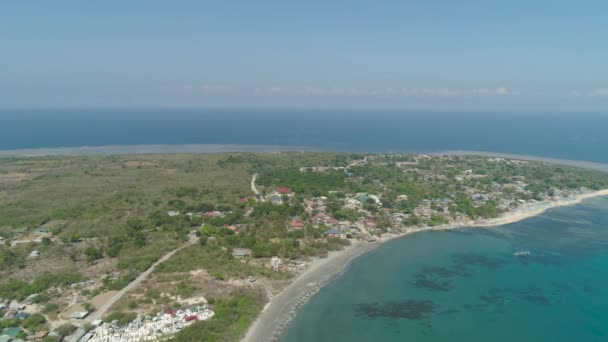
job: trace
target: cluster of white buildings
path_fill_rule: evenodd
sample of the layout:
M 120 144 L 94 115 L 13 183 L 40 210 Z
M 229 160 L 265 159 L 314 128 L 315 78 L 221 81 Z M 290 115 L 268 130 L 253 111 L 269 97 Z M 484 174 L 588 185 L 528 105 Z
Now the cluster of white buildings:
M 159 313 L 153 317 L 147 316 L 143 321 L 139 318 L 123 327 L 119 327 L 115 322 L 110 323 L 98 321 L 93 322 L 94 328 L 85 335 L 80 341 L 97 342 L 124 342 L 155 341 L 176 333 L 187 326 L 197 321 L 209 320 L 215 313 L 206 305 L 205 305 L 184 310 L 167 310 Z

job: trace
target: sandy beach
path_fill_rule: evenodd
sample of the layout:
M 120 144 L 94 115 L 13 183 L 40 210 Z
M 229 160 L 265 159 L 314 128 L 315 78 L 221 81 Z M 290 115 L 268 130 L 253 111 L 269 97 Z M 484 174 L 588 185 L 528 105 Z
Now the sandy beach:
M 544 201 L 527 204 L 493 219 L 464 222 L 455 222 L 445 225 L 430 227 L 421 227 L 413 228 L 401 234 L 385 235 L 377 241 L 369 243 L 357 241 L 343 250 L 336 252 L 331 252 L 327 258 L 314 260 L 304 272 L 294 279 L 294 281 L 281 292 L 270 300 L 242 340 L 244 342 L 275 341 L 279 338 L 291 319 L 295 316 L 298 308 L 303 304 L 323 286 L 345 271 L 350 263 L 358 257 L 391 240 L 404 237 L 421 231 L 454 229 L 464 227 L 490 227 L 514 223 L 541 214 L 549 209 L 557 207 L 575 205 L 586 199 L 603 196 L 608 196 L 608 189 L 580 194 L 553 201 Z

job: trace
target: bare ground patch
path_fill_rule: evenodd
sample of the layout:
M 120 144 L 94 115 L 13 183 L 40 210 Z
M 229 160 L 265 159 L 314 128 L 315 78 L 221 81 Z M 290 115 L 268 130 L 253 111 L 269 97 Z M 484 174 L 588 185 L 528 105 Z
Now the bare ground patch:
M 41 173 L 35 173 L 15 172 L 11 172 L 4 174 L 0 174 L 0 184 L 18 183 L 19 182 L 35 178 L 36 177 L 42 175 Z
M 147 167 L 156 166 L 157 164 L 152 162 L 146 161 L 127 161 L 122 164 L 126 166 L 127 167 Z

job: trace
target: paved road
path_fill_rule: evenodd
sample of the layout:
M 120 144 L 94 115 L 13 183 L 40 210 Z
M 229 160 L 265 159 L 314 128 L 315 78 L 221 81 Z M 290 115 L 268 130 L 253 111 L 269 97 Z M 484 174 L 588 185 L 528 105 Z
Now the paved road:
M 188 243 L 177 248 L 168 253 L 157 261 L 152 266 L 142 273 L 135 279 L 109 299 L 105 304 L 95 311 L 84 320 L 83 319 L 82 325 L 101 318 L 109 308 L 122 298 L 126 293 L 135 288 L 152 273 L 157 266 L 170 258 L 179 251 L 197 242 L 198 238 L 190 240 Z M 66 341 L 71 342 L 77 342 L 85 333 L 84 329 L 80 328 L 75 333 L 67 338 Z

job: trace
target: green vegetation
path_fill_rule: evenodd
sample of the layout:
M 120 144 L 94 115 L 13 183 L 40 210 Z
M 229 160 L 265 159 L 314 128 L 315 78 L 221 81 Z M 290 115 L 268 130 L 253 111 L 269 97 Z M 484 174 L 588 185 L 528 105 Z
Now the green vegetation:
M 123 326 L 129 323 L 134 320 L 137 316 L 137 314 L 136 313 L 126 312 L 114 312 L 104 318 L 104 320 L 108 322 L 117 321 L 117 325 Z
M 297 169 L 276 169 L 272 170 L 265 170 L 256 181 L 260 184 L 267 187 L 274 186 L 274 187 L 283 186 L 291 188 L 294 192 L 305 195 L 316 196 L 326 195 L 329 191 L 338 190 L 342 190 L 346 191 L 352 188 L 352 183 L 345 182 L 346 176 L 343 171 L 335 171 L 323 173 L 301 172 Z
M 199 341 L 203 342 L 224 341 L 238 341 L 255 318 L 263 306 L 264 300 L 262 296 L 258 294 L 247 294 L 243 294 L 227 299 L 218 299 L 213 303 L 214 317 L 208 321 L 197 322 L 179 332 L 173 339 L 176 341 Z
M 39 293 L 54 286 L 63 286 L 82 281 L 81 275 L 76 273 L 71 273 L 57 274 L 45 273 L 31 283 L 26 282 L 14 279 L 8 279 L 7 282 L 0 284 L 0 298 L 20 300 L 32 294 Z
M 177 253 L 169 260 L 163 263 L 156 268 L 155 272 L 160 273 L 187 272 L 194 269 L 204 269 L 209 273 L 219 278 L 245 278 L 251 275 L 263 275 L 269 277 L 283 277 L 280 273 L 273 272 L 268 268 L 252 265 L 254 264 L 243 263 L 238 259 L 234 258 L 229 250 L 224 250 L 216 244 L 211 244 L 204 246 L 194 245 L 186 248 Z
M 69 323 L 65 323 L 55 329 L 55 333 L 56 332 L 61 336 L 67 336 L 73 333 L 77 328 L 73 324 Z
M 23 322 L 21 326 L 29 331 L 30 331 L 34 332 L 40 330 L 40 329 L 46 322 L 46 318 L 41 314 L 33 314 L 25 320 Z

